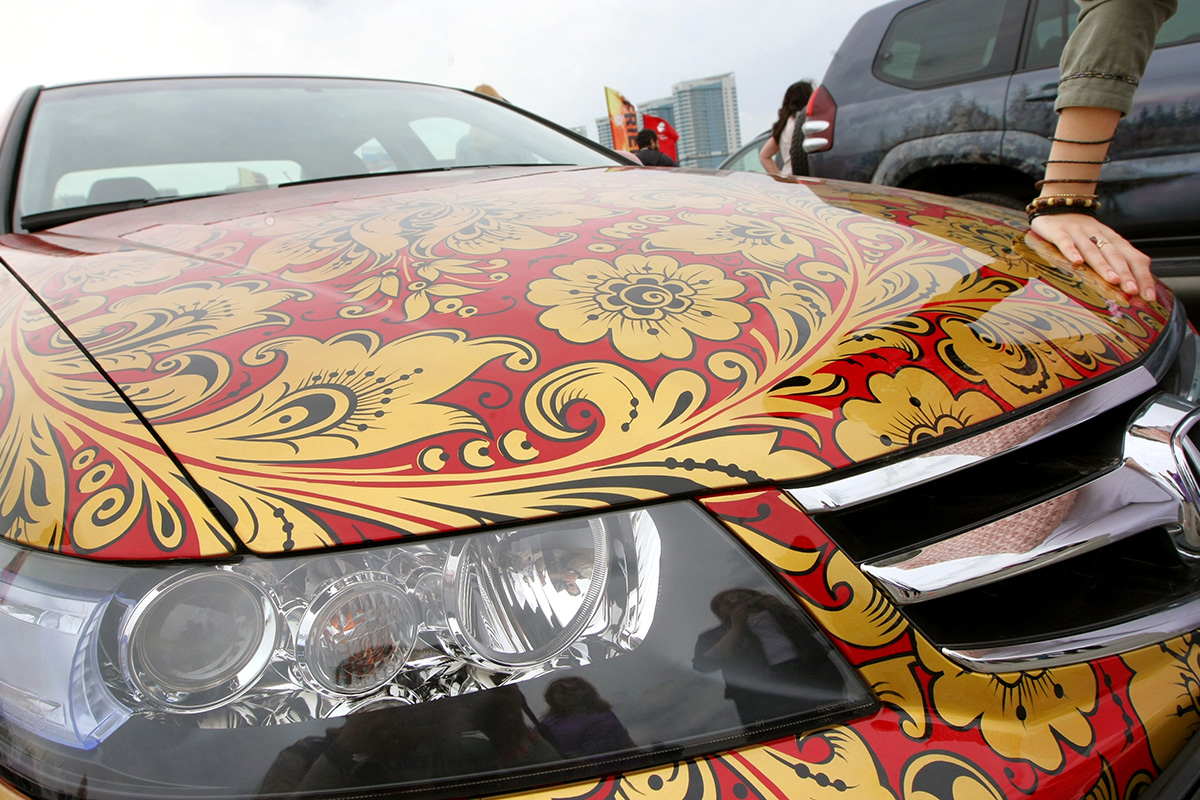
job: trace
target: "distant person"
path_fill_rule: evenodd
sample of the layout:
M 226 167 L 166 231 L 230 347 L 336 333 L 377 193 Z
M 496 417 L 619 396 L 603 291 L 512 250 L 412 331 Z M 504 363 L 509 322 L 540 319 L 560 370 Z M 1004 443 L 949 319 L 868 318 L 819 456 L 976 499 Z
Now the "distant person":
M 677 162 L 669 156 L 659 150 L 657 133 L 650 129 L 641 129 L 636 136 L 636 140 L 639 149 L 633 154 L 646 166 L 678 167 Z
M 813 92 L 813 84 L 808 81 L 799 81 L 789 86 L 785 93 L 783 102 L 778 112 L 778 117 L 771 130 L 771 135 L 759 152 L 759 160 L 768 174 L 804 175 L 808 173 L 807 156 L 802 149 L 803 135 L 801 130 L 807 105 Z M 782 154 L 782 169 L 775 164 L 776 154 Z
M 536 163 L 536 157 L 526 149 L 503 132 L 474 126 L 456 143 L 455 160 L 457 166 L 491 166 Z M 507 103 L 507 99 L 489 84 L 481 83 L 474 88 L 474 92 Z
M 507 101 L 495 88 L 490 85 L 485 83 L 481 83 L 475 87 L 473 91 L 505 102 Z
M 1080 9 L 1078 26 L 1068 40 L 1061 57 L 1059 89 L 1055 109 L 1060 113 L 1039 195 L 1026 208 L 1033 231 L 1057 247 L 1068 260 L 1077 265 L 1087 264 L 1108 282 L 1152 302 L 1155 297 L 1149 258 L 1095 217 L 1100 206 L 1095 189 L 1119 120 L 1131 111 L 1134 95 L 1152 51 L 1158 30 L 1177 10 L 1177 0 L 1077 0 Z

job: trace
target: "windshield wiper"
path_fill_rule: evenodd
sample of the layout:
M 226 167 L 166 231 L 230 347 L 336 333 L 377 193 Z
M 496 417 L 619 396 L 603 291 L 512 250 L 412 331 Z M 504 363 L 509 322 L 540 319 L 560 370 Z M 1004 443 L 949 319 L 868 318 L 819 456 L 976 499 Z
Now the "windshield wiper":
M 523 163 L 503 163 L 471 164 L 444 166 L 438 166 L 415 169 L 383 171 L 378 172 L 338 175 L 279 183 L 279 187 L 303 186 L 321 183 L 355 179 L 431 173 L 475 169 L 485 169 L 501 167 L 550 167 L 579 166 L 575 164 L 561 163 Z
M 23 216 L 19 221 L 25 231 L 34 232 L 93 217 L 121 211 L 193 199 L 218 196 L 268 187 L 246 187 L 248 188 L 205 193 L 147 198 L 138 198 L 52 210 Z M 297 186 L 367 177 L 376 177 L 472 169 L 485 169 L 499 167 L 558 167 L 579 165 L 563 163 L 513 163 L 509 164 L 481 164 L 442 166 L 419 169 L 332 176 L 280 183 L 279 187 Z
M 144 207 L 200 198 L 217 196 L 230 193 L 230 191 L 148 198 L 138 198 L 52 210 L 23 216 L 20 220 L 21 227 L 30 232 L 40 231 L 59 225 L 116 212 Z

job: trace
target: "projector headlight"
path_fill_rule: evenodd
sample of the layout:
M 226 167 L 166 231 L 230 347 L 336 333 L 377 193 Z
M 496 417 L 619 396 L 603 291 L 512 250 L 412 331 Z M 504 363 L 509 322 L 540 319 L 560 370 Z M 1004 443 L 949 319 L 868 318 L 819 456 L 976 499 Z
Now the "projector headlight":
M 213 707 L 243 693 L 261 674 L 270 660 L 277 634 L 277 614 L 264 590 L 245 578 L 228 570 L 178 573 L 152 589 L 135 606 L 125 620 L 121 653 L 126 680 L 153 701 L 181 710 L 195 710 Z

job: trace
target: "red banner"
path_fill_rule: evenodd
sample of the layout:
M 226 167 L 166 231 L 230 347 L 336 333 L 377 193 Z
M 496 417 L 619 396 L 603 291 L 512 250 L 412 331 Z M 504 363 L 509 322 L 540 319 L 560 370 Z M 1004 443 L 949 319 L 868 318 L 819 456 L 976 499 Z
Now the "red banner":
M 659 150 L 666 155 L 678 162 L 677 145 L 679 134 L 670 123 L 663 119 L 651 115 L 643 114 L 643 123 L 645 128 L 655 131 L 658 141 Z

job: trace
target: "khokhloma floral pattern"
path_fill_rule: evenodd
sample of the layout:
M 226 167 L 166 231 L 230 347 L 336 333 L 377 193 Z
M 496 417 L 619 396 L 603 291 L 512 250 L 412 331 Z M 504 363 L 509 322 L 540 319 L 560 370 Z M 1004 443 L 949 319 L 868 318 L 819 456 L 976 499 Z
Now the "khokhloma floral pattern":
M 983 205 L 942 208 L 899 192 L 744 175 L 615 169 L 546 171 L 481 182 L 458 175 L 373 178 L 370 197 L 330 184 L 238 196 L 236 213 L 220 198 L 102 217 L 53 233 L 2 238 L 0 254 L 19 278 L 0 277 L 0 535 L 41 548 L 106 559 L 216 556 L 239 549 L 277 553 L 482 526 L 703 492 L 759 486 L 811 477 L 960 432 L 1137 361 L 1157 335 L 1169 309 L 1128 299 L 1090 274 L 1033 250 L 1018 219 Z

